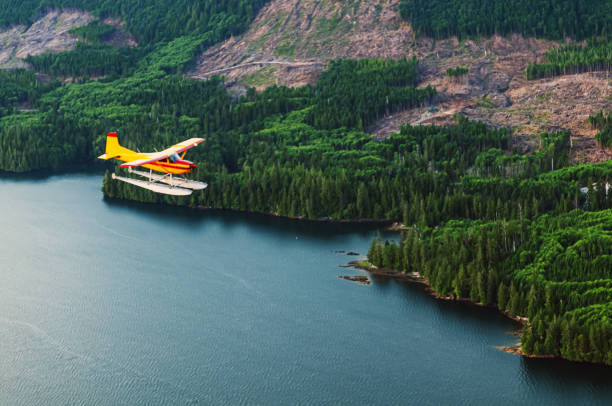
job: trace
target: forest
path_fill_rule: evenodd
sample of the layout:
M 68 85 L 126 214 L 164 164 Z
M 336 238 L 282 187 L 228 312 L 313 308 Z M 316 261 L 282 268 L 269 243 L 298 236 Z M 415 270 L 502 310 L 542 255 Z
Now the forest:
M 98 20 L 95 20 L 88 24 L 88 25 L 76 27 L 69 30 L 69 33 L 77 36 L 81 39 L 89 43 L 99 44 L 103 41 L 109 38 L 110 35 L 116 31 L 116 27 L 106 24 L 102 23 Z
M 526 67 L 525 75 L 528 80 L 531 80 L 562 75 L 599 71 L 612 71 L 612 41 L 608 41 L 599 39 L 590 40 L 585 44 L 569 44 L 563 45 L 549 49 L 546 54 L 544 63 L 531 63 Z
M 528 354 L 561 356 L 569 360 L 612 364 L 612 237 L 612 210 L 590 211 L 581 208 L 561 215 L 546 214 L 532 220 L 525 219 L 486 221 L 453 220 L 438 228 L 412 228 L 403 234 L 399 244 L 374 239 L 368 254 L 369 261 L 380 267 L 418 273 L 426 278 L 439 295 L 455 298 L 467 298 L 473 302 L 493 306 L 513 316 L 527 317 L 529 321 L 522 332 L 522 350 Z M 602 207 L 610 207 L 608 194 L 604 185 L 589 188 L 585 205 L 593 207 L 595 198 Z
M 0 70 L 0 118 L 17 112 L 20 107 L 27 108 L 37 101 L 43 94 L 60 85 L 57 83 L 53 83 L 45 84 L 39 81 L 33 72 L 18 69 L 10 71 Z
M 102 39 L 111 33 L 111 28 L 98 22 L 71 31 L 81 38 L 74 51 L 43 54 L 27 60 L 36 71 L 50 75 L 51 83 L 44 84 L 31 73 L 21 70 L 5 74 L 7 79 L 0 86 L 0 154 L 3 160 L 0 170 L 25 171 L 91 162 L 100 148 L 99 138 L 110 128 L 119 128 L 136 136 L 146 133 L 147 145 L 169 144 L 170 137 L 186 133 L 199 136 L 203 132 L 220 131 L 227 127 L 221 121 L 232 109 L 232 99 L 223 88 L 218 78 L 205 82 L 182 78 L 180 74 L 187 69 L 197 53 L 206 47 L 244 29 L 264 2 L 246 0 L 222 2 L 207 1 L 179 2 L 104 1 L 100 2 L 78 1 L 24 1 L 18 6 L 7 0 L 3 0 L 0 9 L 0 24 L 29 23 L 48 8 L 56 6 L 85 8 L 102 17 L 120 12 L 129 30 L 136 35 L 141 45 L 135 48 L 116 48 L 103 44 Z M 70 76 L 73 83 L 60 87 L 58 81 Z M 184 92 L 193 92 L 193 98 L 185 98 Z M 282 100 L 275 100 L 268 103 L 278 105 Z
M 345 60 L 331 61 L 328 68 L 320 77 L 314 90 L 317 95 L 316 100 L 306 120 L 315 127 L 321 129 L 331 129 L 342 127 L 362 129 L 376 120 L 395 111 L 418 106 L 430 102 L 436 93 L 434 89 L 428 86 L 423 91 L 415 88 L 418 81 L 418 61 L 414 58 L 408 61 L 392 61 L 380 59 Z
M 454 36 L 461 38 L 487 36 L 495 34 L 506 35 L 514 33 L 563 41 L 567 36 L 577 40 L 587 39 L 598 36 L 606 36 L 612 34 L 612 1 L 608 0 L 487 0 L 401 0 L 399 8 L 401 17 L 409 21 L 417 33 L 439 39 Z
M 266 0 L 227 0 L 223 1 L 209 0 L 190 1 L 186 0 L 103 0 L 99 1 L 89 0 L 2 0 L 0 10 L 0 26 L 19 24 L 29 25 L 43 12 L 52 8 L 77 8 L 91 11 L 100 18 L 119 16 L 125 21 L 127 30 L 137 37 L 138 42 L 146 46 L 160 42 L 167 42 L 180 36 L 191 35 L 208 34 L 209 45 L 220 41 L 243 31 L 260 8 L 265 4 Z
M 172 200 L 114 182 L 106 182 L 104 189 L 107 196 L 153 202 L 164 201 L 175 204 L 268 213 L 297 218 L 353 220 L 372 219 L 390 219 L 410 224 L 435 225 L 456 217 L 494 219 L 504 216 L 511 218 L 530 218 L 549 210 L 561 212 L 582 203 L 582 197 L 576 195 L 578 182 L 573 179 L 539 178 L 538 174 L 568 165 L 569 133 L 540 134 L 541 150 L 531 155 L 506 154 L 509 144 L 509 134 L 505 129 L 495 130 L 457 115 L 455 125 L 445 127 L 425 126 L 404 126 L 399 133 L 382 140 L 375 140 L 371 135 L 345 128 L 318 130 L 307 123 L 310 106 L 283 114 L 274 113 L 264 121 L 265 125 L 250 133 L 238 132 L 229 144 L 221 143 L 220 151 L 225 151 L 217 167 L 213 166 L 214 157 L 203 158 L 204 164 L 195 176 L 209 183 L 209 188 L 204 193 L 195 193 L 188 199 Z M 261 98 L 252 102 L 257 112 L 263 110 Z M 217 151 L 216 145 L 209 145 L 202 153 Z M 494 192 L 499 198 L 495 200 L 486 198 Z M 215 144 L 219 138 L 208 138 Z
M 469 70 L 467 67 L 462 66 L 458 66 L 455 68 L 450 68 L 445 71 L 446 76 L 452 78 L 457 77 L 464 76 L 468 74 Z
M 595 137 L 596 140 L 600 146 L 604 148 L 608 148 L 612 147 L 612 112 L 610 112 L 606 115 L 602 110 L 596 114 L 589 117 L 589 122 L 594 129 L 599 130 Z
M 207 145 L 194 152 L 193 159 L 202 164 L 195 176 L 210 183 L 206 192 L 193 194 L 189 199 L 172 200 L 107 180 L 104 190 L 107 196 L 147 201 L 167 201 L 176 204 L 261 212 L 310 219 L 390 219 L 432 225 L 456 217 L 493 219 L 500 215 L 531 217 L 548 210 L 564 210 L 575 203 L 575 183 L 529 179 L 540 173 L 568 165 L 569 137 L 568 133 L 540 134 L 540 150 L 531 155 L 507 154 L 510 134 L 506 129 L 495 130 L 457 116 L 455 125 L 447 127 L 406 127 L 388 139 L 378 141 L 361 129 L 377 111 L 391 111 L 414 99 L 423 104 L 435 95 L 433 89 L 416 89 L 413 85 L 416 79 L 408 75 L 417 61 L 370 61 L 350 62 L 332 61 L 315 85 L 296 89 L 271 87 L 259 94 L 251 90 L 235 103 L 215 81 L 205 82 L 179 77 L 134 82 L 134 77 L 120 81 L 111 88 L 99 83 L 59 89 L 50 94 L 67 93 L 61 98 L 80 107 L 91 104 L 78 118 L 89 117 L 89 126 L 101 117 L 110 122 L 109 103 L 116 105 L 114 127 L 127 135 L 121 140 L 129 147 L 147 149 L 171 143 L 173 139 L 207 134 Z M 103 130 L 100 122 L 100 130 L 89 156 L 101 154 Z M 312 114 L 328 103 L 334 108 L 325 116 Z M 484 197 L 496 189 L 500 200 L 494 201 Z M 363 87 L 350 87 L 346 83 L 362 81 Z M 388 96 L 407 94 L 413 99 Z M 346 113 L 349 120 L 331 112 Z M 344 97 L 329 98 L 330 92 Z M 107 106 L 97 112 L 100 102 Z M 371 106 L 368 111 L 358 106 Z
M 122 76 L 128 76 L 133 73 L 136 63 L 143 55 L 143 48 L 116 48 L 108 45 L 77 42 L 74 50 L 55 53 L 46 53 L 35 56 L 28 56 L 25 60 L 35 71 L 57 77 L 68 77 L 84 79 L 97 76 L 105 76 L 109 78 L 116 78 Z

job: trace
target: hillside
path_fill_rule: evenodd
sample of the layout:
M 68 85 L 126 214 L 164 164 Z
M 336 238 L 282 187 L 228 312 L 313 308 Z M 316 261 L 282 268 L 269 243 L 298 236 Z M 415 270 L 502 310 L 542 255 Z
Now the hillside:
M 90 13 L 74 10 L 66 10 L 60 11 L 56 10 L 50 12 L 28 27 L 19 25 L 0 31 L 0 68 L 7 69 L 27 66 L 23 60 L 29 55 L 37 55 L 47 52 L 58 52 L 73 49 L 78 38 L 68 32 L 73 28 L 86 25 L 95 19 Z
M 451 123 L 454 113 L 461 113 L 472 119 L 483 120 L 495 126 L 512 128 L 516 136 L 513 144 L 525 150 L 532 150 L 538 141 L 533 137 L 544 130 L 568 129 L 573 133 L 574 162 L 598 162 L 612 158 L 612 154 L 598 147 L 593 140 L 595 132 L 587 122 L 588 116 L 609 107 L 612 94 L 612 83 L 606 73 L 585 73 L 527 82 L 524 73 L 529 62 L 542 61 L 548 49 L 558 44 L 550 40 L 526 38 L 516 34 L 506 37 L 496 36 L 474 40 L 459 40 L 455 38 L 439 40 L 415 36 L 410 25 L 399 16 L 399 0 L 336 1 L 294 0 L 273 0 L 262 9 L 246 33 L 209 49 L 200 56 L 189 76 L 203 79 L 218 73 L 226 77 L 226 84 L 240 92 L 250 85 L 260 89 L 275 84 L 297 87 L 314 82 L 329 60 L 339 58 L 387 58 L 398 59 L 416 56 L 421 62 L 422 86 L 431 85 L 438 89 L 439 97 L 433 105 L 390 115 L 367 129 L 373 134 L 388 136 L 404 124 Z M 468 67 L 468 76 L 459 82 L 447 78 L 445 71 L 461 65 Z
M 0 31 L 0 69 L 11 69 L 29 67 L 25 60 L 28 55 L 34 56 L 49 52 L 60 52 L 74 49 L 79 37 L 69 32 L 75 28 L 85 26 L 97 19 L 89 12 L 73 9 L 53 10 L 48 12 L 28 27 L 20 24 Z M 135 46 L 136 42 L 132 35 L 123 28 L 124 24 L 122 20 L 117 18 L 106 18 L 103 22 L 114 27 L 115 31 L 105 42 L 117 47 Z
M 431 85 L 437 89 L 438 96 L 432 105 L 393 113 L 370 125 L 367 132 L 385 137 L 398 130 L 402 124 L 449 124 L 457 112 L 471 119 L 484 121 L 496 127 L 510 128 L 514 131 L 513 145 L 530 152 L 537 147 L 537 134 L 542 131 L 566 129 L 572 132 L 573 162 L 599 162 L 612 158 L 612 153 L 597 146 L 593 138 L 597 131 L 588 124 L 587 117 L 609 107 L 612 94 L 612 83 L 606 73 L 584 73 L 527 81 L 524 74 L 527 64 L 543 60 L 548 49 L 558 44 L 550 40 L 526 38 L 516 34 L 506 37 L 496 36 L 474 40 L 443 39 L 435 40 L 415 35 L 409 23 L 400 17 L 400 0 L 333 1 L 295 0 L 272 0 L 263 7 L 243 35 L 235 36 L 202 52 L 188 76 L 204 79 L 216 75 L 223 75 L 227 86 L 241 94 L 251 85 L 261 90 L 270 85 L 285 85 L 295 87 L 313 83 L 330 60 L 340 58 L 409 58 L 415 56 L 420 60 L 421 86 Z M 97 18 L 91 12 L 71 10 L 51 10 L 28 27 L 19 24 L 0 32 L 0 68 L 28 67 L 24 60 L 27 56 L 74 49 L 78 37 L 69 33 L 72 28 L 86 25 Z M 118 47 L 136 45 L 136 40 L 126 29 L 122 19 L 106 17 L 103 22 L 117 27 L 115 33 L 106 42 Z M 469 71 L 465 77 L 455 80 L 446 76 L 446 70 L 464 65 Z M 146 31 L 142 23 L 131 23 L 142 37 Z
M 245 34 L 231 39 L 204 52 L 197 61 L 197 67 L 189 74 L 194 77 L 207 77 L 218 69 L 254 63 L 240 68 L 229 70 L 223 73 L 230 84 L 255 85 L 259 88 L 276 83 L 284 85 L 299 86 L 308 83 L 312 84 L 328 60 L 339 58 L 351 59 L 376 57 L 398 59 L 409 54 L 413 43 L 409 25 L 401 21 L 398 12 L 398 1 L 392 0 L 372 1 L 319 1 L 273 0 L 263 7 Z M 282 61 L 288 65 L 269 65 L 274 61 Z
M 65 82 L 131 75 L 134 71 L 154 62 L 149 58 L 138 62 L 158 46 L 145 42 L 133 52 L 126 47 L 136 46 L 136 37 L 144 41 L 162 38 L 161 44 L 185 32 L 187 28 L 176 23 L 183 20 L 193 34 L 178 40 L 177 44 L 191 44 L 183 51 L 171 44 L 168 49 L 179 53 L 166 56 L 160 67 L 165 73 L 184 72 L 184 67 L 190 67 L 186 76 L 203 79 L 222 74 L 226 88 L 243 95 L 248 87 L 255 87 L 260 91 L 271 85 L 285 85 L 296 88 L 308 84 L 313 85 L 331 60 L 369 58 L 402 59 L 416 57 L 419 61 L 419 88 L 430 86 L 436 89 L 437 95 L 429 104 L 389 110 L 367 125 L 366 131 L 379 137 L 387 137 L 405 124 L 450 124 L 458 112 L 469 119 L 483 121 L 497 128 L 510 128 L 513 133 L 510 145 L 524 152 L 535 152 L 540 146 L 538 134 L 543 131 L 569 130 L 571 134 L 571 158 L 574 163 L 604 161 L 612 157 L 611 152 L 598 146 L 593 137 L 599 131 L 589 124 L 588 117 L 609 109 L 612 87 L 608 72 L 579 73 L 526 81 L 525 70 L 528 65 L 546 60 L 547 52 L 560 43 L 545 39 L 526 38 L 518 34 L 471 39 L 444 38 L 436 40 L 415 34 L 409 22 L 400 15 L 401 6 L 411 2 L 407 0 L 325 1 L 303 0 L 243 0 L 223 6 L 207 1 L 200 2 L 191 9 L 191 14 L 181 13 L 180 4 L 172 4 L 160 27 L 153 30 L 150 23 L 160 17 L 159 9 L 124 8 L 120 12 L 122 18 L 108 14 L 110 4 L 83 3 L 91 12 L 71 9 L 46 11 L 28 27 L 21 25 L 6 28 L 0 34 L 0 63 L 3 68 L 34 67 L 38 73 Z M 112 36 L 103 41 L 118 48 L 116 52 L 102 45 L 82 46 L 73 52 L 57 52 L 75 49 L 77 37 L 72 30 L 100 18 L 115 28 Z M 30 21 L 25 7 L 17 14 L 5 11 L 0 12 L 0 22 Z M 465 68 L 465 75 L 448 77 L 447 72 L 458 67 Z M 201 49 L 205 50 L 191 63 L 191 57 Z M 38 1 L 27 5 L 34 13 Z M 57 0 L 53 4 L 74 4 L 69 1 Z M 230 37 L 226 40 L 210 47 L 211 42 Z M 36 57 L 28 59 L 32 66 L 23 61 L 29 54 Z M 31 100 L 21 103 L 27 108 L 32 104 Z M 427 18 L 437 18 L 435 9 Z M 169 18 L 172 13 L 176 14 L 176 21 Z M 225 18 L 229 13 L 236 13 L 232 18 Z M 247 29 L 242 35 L 231 35 Z M 157 0 L 160 7 L 166 0 Z M 180 63 L 174 60 L 180 54 Z

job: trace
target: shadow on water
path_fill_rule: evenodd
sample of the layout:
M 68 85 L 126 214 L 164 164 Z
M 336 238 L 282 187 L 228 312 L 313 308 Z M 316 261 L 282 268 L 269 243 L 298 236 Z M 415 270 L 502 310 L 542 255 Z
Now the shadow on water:
M 379 231 L 383 239 L 398 239 L 399 233 L 386 230 L 386 224 L 377 222 L 337 222 L 301 220 L 256 213 L 249 213 L 217 209 L 208 209 L 202 210 L 170 205 L 142 203 L 123 200 L 109 199 L 103 201 L 110 207 L 123 208 L 136 211 L 140 214 L 158 220 L 162 219 L 185 224 L 203 224 L 207 221 L 221 221 L 225 227 L 238 226 L 244 224 L 255 227 L 259 231 L 280 233 L 287 236 L 295 236 L 310 237 L 325 241 L 345 235 L 355 235 L 369 238 Z M 35 183 L 44 183 L 54 178 L 68 175 L 73 176 L 103 176 L 105 166 L 97 164 L 93 165 L 74 165 L 69 167 L 46 170 L 38 170 L 22 173 L 0 172 L 0 180 Z
M 296 236 L 314 238 L 325 241 L 345 235 L 368 237 L 373 236 L 375 232 L 379 231 L 387 238 L 397 237 L 397 233 L 385 231 L 384 226 L 379 223 L 353 223 L 318 221 L 307 221 L 256 213 L 249 213 L 217 209 L 197 209 L 167 205 L 142 203 L 123 200 L 109 199 L 103 200 L 110 207 L 123 208 L 136 211 L 141 215 L 157 219 L 163 218 L 169 221 L 187 224 L 202 224 L 208 221 L 221 222 L 224 227 L 229 228 L 246 224 L 260 232 L 278 234 L 292 237 Z
M 574 362 L 558 359 L 550 359 L 522 358 L 521 363 L 522 368 L 526 376 L 536 384 L 547 381 L 563 382 L 571 390 L 571 386 L 582 387 L 586 385 L 598 391 L 606 392 L 608 395 L 612 395 L 612 370 L 609 366 Z
M 370 274 L 370 279 L 374 282 L 375 286 L 379 287 L 383 287 L 386 288 L 393 285 L 393 284 L 397 284 L 400 286 L 410 285 L 409 283 L 405 282 L 398 281 L 384 276 Z
M 469 303 L 457 302 L 440 300 L 432 298 L 435 302 L 436 310 L 440 317 L 449 318 L 455 318 L 466 321 L 473 325 L 484 328 L 491 323 L 501 324 L 515 331 L 521 329 L 521 324 L 501 314 L 497 309 L 479 306 Z
M 417 299 L 435 312 L 436 317 L 441 320 L 451 320 L 478 328 L 486 329 L 493 324 L 500 325 L 510 333 L 520 330 L 521 324 L 506 317 L 494 308 L 478 306 L 470 303 L 441 300 L 434 297 L 429 293 L 424 285 L 416 283 L 379 276 L 372 275 L 372 279 L 376 287 L 384 291 L 398 288 L 399 294 L 407 300 L 413 302 Z
M 543 385 L 563 385 L 563 390 L 569 392 L 587 389 L 607 399 L 612 394 L 612 368 L 606 365 L 573 362 L 561 359 L 545 359 L 520 357 L 521 367 L 523 378 L 534 387 L 539 387 Z M 466 303 L 439 300 L 431 296 L 423 285 L 377 276 L 373 276 L 372 279 L 376 287 L 388 290 L 392 287 L 398 287 L 405 300 L 412 302 L 416 300 L 427 303 L 428 307 L 433 307 L 437 317 L 441 320 L 457 322 L 463 325 L 469 325 L 471 329 L 489 329 L 496 324 L 512 333 L 518 333 L 521 327 L 519 323 L 509 319 L 501 314 L 496 309 L 482 307 Z
M 33 183 L 40 182 L 44 182 L 58 176 L 64 176 L 68 175 L 72 176 L 87 175 L 95 175 L 104 176 L 104 167 L 99 165 L 84 165 L 76 165 L 53 169 L 38 170 L 34 170 L 22 173 L 19 173 L 0 171 L 0 180 L 20 181 Z

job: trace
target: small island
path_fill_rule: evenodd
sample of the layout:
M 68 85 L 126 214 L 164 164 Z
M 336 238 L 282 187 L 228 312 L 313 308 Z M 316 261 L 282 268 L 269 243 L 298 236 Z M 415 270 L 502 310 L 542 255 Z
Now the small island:
M 364 275 L 357 275 L 353 276 L 339 276 L 340 279 L 342 279 L 356 282 L 362 285 L 370 285 L 371 283 L 368 277 Z

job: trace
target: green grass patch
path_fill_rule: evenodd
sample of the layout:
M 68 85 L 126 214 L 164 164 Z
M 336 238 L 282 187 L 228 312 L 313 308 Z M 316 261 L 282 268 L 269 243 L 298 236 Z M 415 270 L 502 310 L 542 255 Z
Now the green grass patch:
M 478 107 L 490 109 L 495 108 L 497 107 L 493 101 L 486 95 L 480 99 L 478 100 L 477 105 Z
M 273 84 L 274 80 L 273 75 L 277 70 L 277 68 L 272 66 L 268 66 L 263 68 L 255 73 L 246 77 L 240 81 L 242 84 L 251 87 L 260 87 Z

